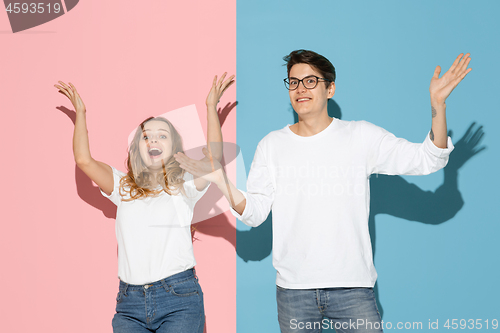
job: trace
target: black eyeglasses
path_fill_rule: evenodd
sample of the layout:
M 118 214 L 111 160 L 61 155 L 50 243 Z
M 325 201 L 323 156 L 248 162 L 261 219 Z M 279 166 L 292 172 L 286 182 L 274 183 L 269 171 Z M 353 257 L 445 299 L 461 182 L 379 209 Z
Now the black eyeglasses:
M 321 78 L 314 75 L 309 75 L 311 76 L 304 77 L 303 79 L 291 78 L 286 78 L 284 79 L 284 83 L 286 88 L 291 91 L 296 90 L 299 86 L 300 82 L 302 82 L 305 88 L 310 89 L 314 89 L 317 85 L 320 80 L 329 82 L 333 82 L 330 80 L 325 78 Z

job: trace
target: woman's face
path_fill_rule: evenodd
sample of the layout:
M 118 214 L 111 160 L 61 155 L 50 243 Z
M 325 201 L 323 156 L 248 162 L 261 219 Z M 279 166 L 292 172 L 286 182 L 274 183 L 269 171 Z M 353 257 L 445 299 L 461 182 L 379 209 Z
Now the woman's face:
M 140 137 L 139 146 L 140 155 L 145 165 L 152 170 L 160 170 L 162 167 L 162 161 L 164 165 L 168 159 L 172 156 L 172 140 L 169 125 L 163 121 L 151 120 L 144 124 L 142 133 Z

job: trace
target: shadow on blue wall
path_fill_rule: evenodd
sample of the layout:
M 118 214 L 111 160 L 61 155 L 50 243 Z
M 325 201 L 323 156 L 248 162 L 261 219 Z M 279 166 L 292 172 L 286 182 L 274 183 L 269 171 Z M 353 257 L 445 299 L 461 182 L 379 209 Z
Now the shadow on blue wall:
M 476 128 L 473 122 L 460 140 L 455 143 L 455 148 L 450 157 L 449 162 L 444 169 L 444 183 L 434 191 L 424 191 L 417 186 L 406 181 L 402 176 L 372 175 L 370 179 L 371 200 L 369 222 L 370 233 L 372 241 L 374 259 L 376 250 L 376 239 L 375 216 L 379 214 L 386 214 L 412 221 L 435 225 L 443 223 L 454 217 L 464 204 L 461 193 L 458 188 L 458 171 L 466 162 L 485 148 L 479 146 L 484 134 L 482 126 Z M 272 212 L 263 224 L 247 231 L 237 231 L 236 237 L 237 243 L 237 254 L 245 261 L 259 261 L 270 255 L 272 248 Z M 330 99 L 328 105 L 328 116 L 341 119 L 342 115 L 340 107 L 334 100 Z M 378 286 L 376 284 L 374 288 L 380 313 L 383 317 L 383 308 L 380 302 Z M 293 111 L 294 122 L 298 121 L 298 115 Z M 453 135 L 450 130 L 449 135 Z

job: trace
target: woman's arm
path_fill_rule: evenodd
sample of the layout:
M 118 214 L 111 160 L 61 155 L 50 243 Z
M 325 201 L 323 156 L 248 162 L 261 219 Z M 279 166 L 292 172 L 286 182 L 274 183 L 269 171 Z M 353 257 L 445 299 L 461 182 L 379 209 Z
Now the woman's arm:
M 211 158 L 212 158 L 219 162 L 222 158 L 222 152 L 223 148 L 222 139 L 222 134 L 217 109 L 217 105 L 225 90 L 234 83 L 234 74 L 225 81 L 223 80 L 228 73 L 224 73 L 221 77 L 219 81 L 217 81 L 217 76 L 214 77 L 212 86 L 206 100 L 207 112 L 207 145 Z M 208 181 L 202 178 L 196 178 L 194 181 L 196 188 L 201 191 L 203 189 L 208 185 Z M 212 166 L 214 169 L 214 161 L 210 160 Z M 210 157 L 206 157 L 203 159 L 210 159 Z
M 87 127 L 86 122 L 86 109 L 84 104 L 75 87 L 70 83 L 68 85 L 59 80 L 59 85 L 53 85 L 60 90 L 58 91 L 69 98 L 76 110 L 76 116 L 73 140 L 73 149 L 75 161 L 79 168 L 107 194 L 109 195 L 112 193 L 114 185 L 112 170 L 110 166 L 104 163 L 94 160 L 90 153 Z

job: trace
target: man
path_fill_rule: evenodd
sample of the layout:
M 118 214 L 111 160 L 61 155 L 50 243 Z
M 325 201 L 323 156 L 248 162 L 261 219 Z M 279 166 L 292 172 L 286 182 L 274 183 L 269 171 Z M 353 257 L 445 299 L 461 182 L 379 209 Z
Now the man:
M 425 175 L 445 167 L 453 145 L 447 136 L 445 99 L 471 69 L 467 68 L 471 55 L 459 55 L 449 70 L 439 79 L 440 67 L 436 68 L 430 86 L 432 128 L 421 145 L 398 138 L 381 128 L 364 121 L 342 121 L 328 116 L 327 109 L 328 100 L 335 94 L 335 68 L 328 59 L 312 51 L 296 50 L 285 57 L 288 74 L 285 84 L 289 91 L 291 104 L 298 115 L 298 122 L 267 135 L 258 145 L 248 178 L 247 193 L 240 192 L 228 181 L 219 166 L 190 160 L 180 153 L 176 157 L 182 167 L 194 174 L 216 183 L 233 207 L 232 214 L 249 226 L 259 226 L 273 209 L 273 264 L 277 271 L 277 290 L 278 318 L 282 332 L 321 332 L 322 328 L 333 327 L 339 332 L 382 332 L 381 319 L 377 309 L 373 289 L 377 276 L 373 263 L 368 225 L 369 209 L 369 176 L 374 173 L 387 174 Z M 211 156 L 205 148 L 205 155 Z

